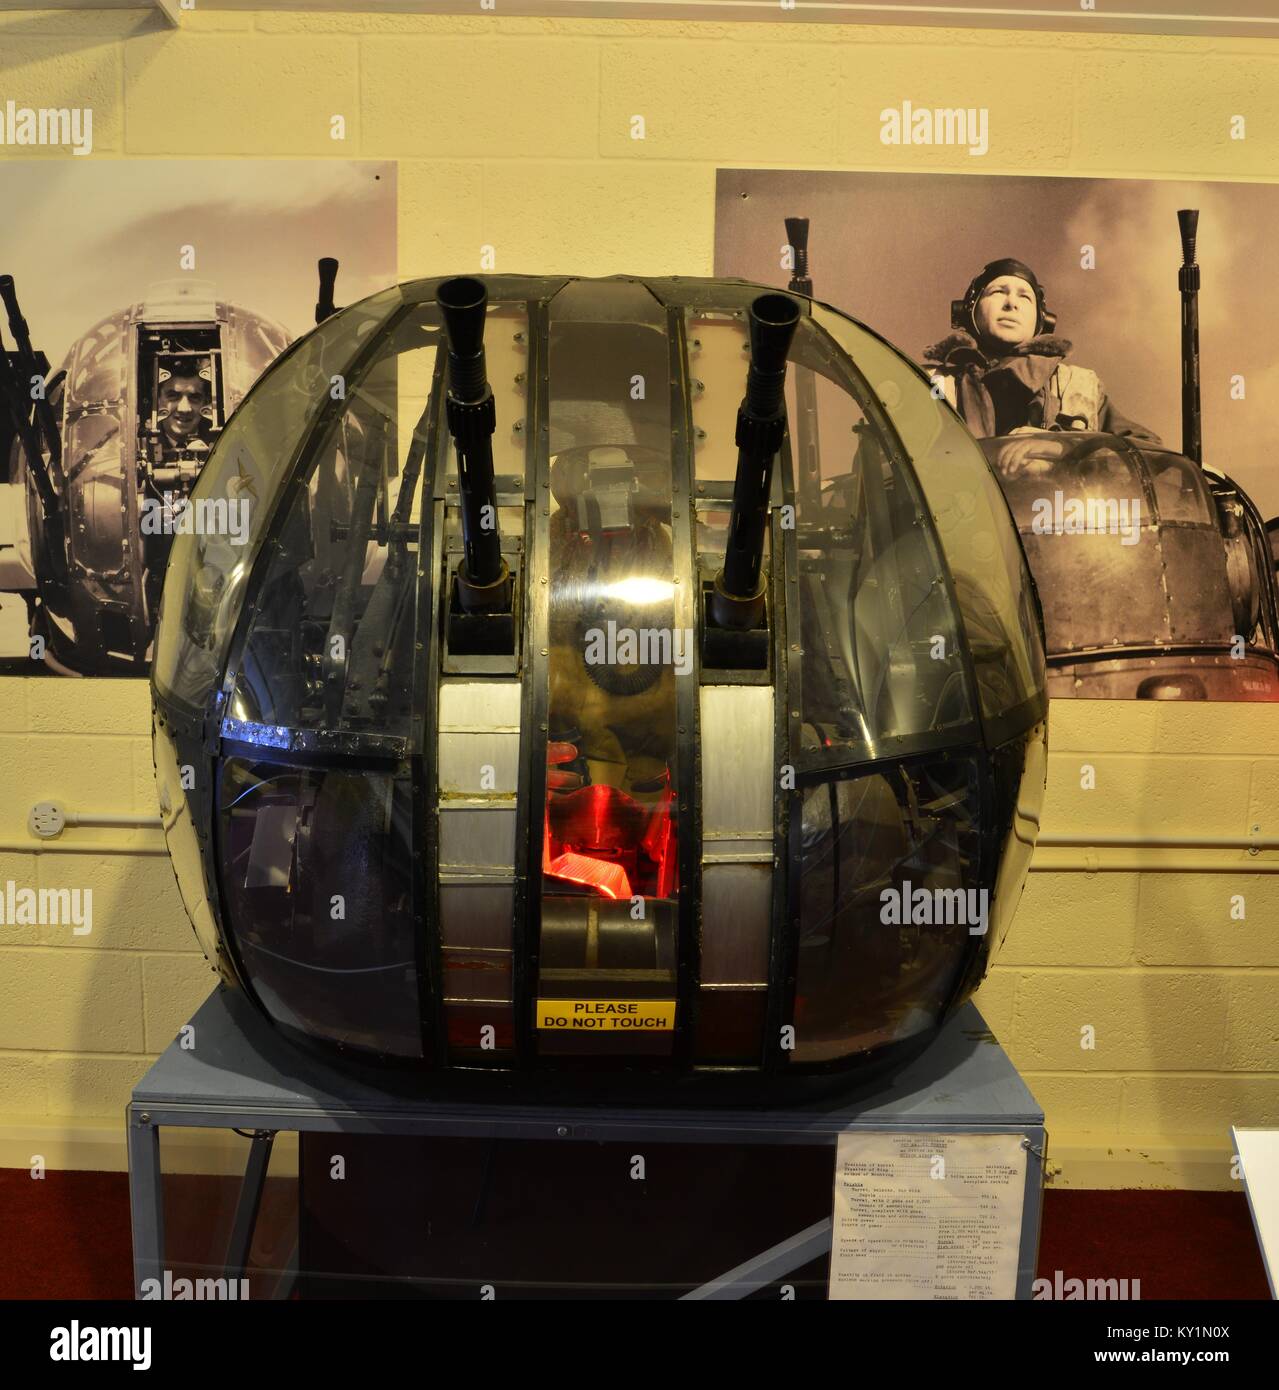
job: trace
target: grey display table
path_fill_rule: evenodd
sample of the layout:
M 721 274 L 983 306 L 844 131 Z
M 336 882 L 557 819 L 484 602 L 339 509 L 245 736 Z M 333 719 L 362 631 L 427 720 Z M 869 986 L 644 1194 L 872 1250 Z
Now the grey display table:
M 164 1245 L 160 1132 L 162 1126 L 251 1129 L 260 1137 L 252 1144 L 227 1258 L 227 1274 L 235 1276 L 244 1268 L 275 1132 L 282 1131 L 566 1141 L 576 1140 L 725 1145 L 796 1144 L 833 1146 L 845 1131 L 1021 1135 L 1028 1157 L 1018 1260 L 1017 1298 L 1030 1297 L 1038 1245 L 1045 1145 L 1044 1114 L 971 1002 L 948 1023 L 931 1047 L 875 1093 L 851 1099 L 835 1094 L 791 1106 L 678 1109 L 636 1105 L 566 1104 L 557 1100 L 421 1098 L 398 1089 L 395 1077 L 364 1069 L 352 1076 L 289 1044 L 238 993 L 219 987 L 192 1017 L 194 1048 L 171 1044 L 134 1089 L 127 1116 L 135 1282 L 163 1277 Z M 819 1221 L 685 1296 L 696 1298 L 740 1298 L 829 1250 L 832 1221 Z

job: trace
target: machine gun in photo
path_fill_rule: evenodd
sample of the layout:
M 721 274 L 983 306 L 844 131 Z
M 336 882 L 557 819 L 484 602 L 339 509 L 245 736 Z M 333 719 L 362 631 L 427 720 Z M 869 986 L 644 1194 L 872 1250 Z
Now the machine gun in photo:
M 0 668 L 10 674 L 146 675 L 165 565 L 195 483 L 231 414 L 262 371 L 289 344 L 288 330 L 260 314 L 218 298 L 212 285 L 187 278 L 153 286 L 144 298 L 98 322 L 71 345 L 58 371 L 33 344 L 12 275 L 2 275 L 0 293 L 12 347 L 0 340 Z
M 1049 694 L 1054 697 L 1269 701 L 1279 699 L 1279 606 L 1272 541 L 1279 523 L 1266 524 L 1246 492 L 1217 464 L 1205 461 L 1202 442 L 1198 316 L 1197 209 L 1178 212 L 1180 244 L 1182 446 L 1180 452 L 1140 439 L 1092 429 L 1062 413 L 1047 429 L 1026 428 L 978 440 L 1013 513 L 1042 607 L 1047 646 Z M 803 279 L 790 285 L 810 295 L 806 219 L 786 219 Z M 796 412 L 797 456 L 813 458 L 815 416 L 802 408 Z M 834 484 L 826 476 L 823 487 L 828 497 Z

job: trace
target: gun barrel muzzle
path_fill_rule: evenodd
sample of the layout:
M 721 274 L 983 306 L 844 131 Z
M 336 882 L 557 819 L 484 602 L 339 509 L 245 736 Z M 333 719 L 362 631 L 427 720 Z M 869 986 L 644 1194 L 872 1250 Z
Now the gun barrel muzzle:
M 736 438 L 739 452 L 724 566 L 712 590 L 711 616 L 721 627 L 754 627 L 764 607 L 760 575 L 774 460 L 784 438 L 786 427 L 785 386 L 787 358 L 800 315 L 799 303 L 784 294 L 759 295 L 750 306 L 748 320 L 751 359 L 747 375 L 746 393 L 738 412 Z
M 339 266 L 338 259 L 331 257 L 322 257 L 318 262 L 319 289 L 317 303 L 315 307 L 315 321 L 317 325 L 323 322 L 336 312 L 334 296 L 336 277 Z
M 808 279 L 808 259 L 809 219 L 805 217 L 788 217 L 784 219 L 788 244 L 794 252 L 794 265 L 792 281 L 792 288 L 795 280 L 803 281 Z
M 6 310 L 10 329 L 14 338 L 22 373 L 28 379 L 22 383 L 24 392 L 28 392 L 35 377 L 41 374 L 41 363 L 33 346 L 27 322 L 21 313 L 13 276 L 0 274 L 0 299 Z M 62 457 L 60 427 L 46 394 L 42 393 L 34 398 L 34 417 L 39 436 L 55 467 L 60 467 Z
M 500 606 L 507 598 L 506 567 L 502 557 L 497 514 L 491 438 L 496 425 L 493 395 L 488 382 L 483 341 L 487 308 L 487 290 L 483 282 L 472 277 L 455 277 L 439 284 L 435 296 L 443 317 L 447 345 L 449 386 L 446 407 L 449 428 L 457 453 L 465 559 L 459 574 L 459 596 L 464 608 Z
M 1199 214 L 1197 209 L 1182 209 L 1177 212 L 1183 261 L 1177 273 L 1181 296 L 1182 420 L 1182 453 L 1202 466 L 1202 431 L 1198 299 L 1200 284 L 1200 269 L 1196 261 L 1197 229 Z

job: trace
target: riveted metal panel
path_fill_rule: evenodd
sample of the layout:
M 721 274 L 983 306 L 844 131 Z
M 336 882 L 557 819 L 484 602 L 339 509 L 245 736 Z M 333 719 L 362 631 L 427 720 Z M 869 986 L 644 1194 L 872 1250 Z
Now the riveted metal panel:
M 702 977 L 704 984 L 766 984 L 771 920 L 772 864 L 711 864 L 703 866 Z
M 518 788 L 519 755 L 520 741 L 518 734 L 445 732 L 441 735 L 438 771 L 439 790 L 442 796 L 465 794 L 476 796 L 492 793 L 515 794 Z
M 492 949 L 510 949 L 514 903 L 514 881 L 504 883 L 476 878 L 465 882 L 442 882 L 439 895 L 442 943 L 445 948 Z
M 510 873 L 514 870 L 516 806 L 513 799 L 502 803 L 471 800 L 446 803 L 439 809 L 439 865 L 441 873 L 453 868 L 483 868 L 500 869 Z
M 731 685 L 701 687 L 701 757 L 703 794 L 702 823 L 704 841 L 723 836 L 773 840 L 773 808 L 776 773 L 773 756 L 774 722 L 772 687 Z
M 519 734 L 521 687 L 518 681 L 446 679 L 440 681 L 438 727 L 442 736 L 448 731 L 502 732 Z
M 483 1001 L 511 1003 L 512 963 L 510 950 L 464 950 L 445 946 L 443 953 L 443 973 L 446 1002 L 467 1001 Z

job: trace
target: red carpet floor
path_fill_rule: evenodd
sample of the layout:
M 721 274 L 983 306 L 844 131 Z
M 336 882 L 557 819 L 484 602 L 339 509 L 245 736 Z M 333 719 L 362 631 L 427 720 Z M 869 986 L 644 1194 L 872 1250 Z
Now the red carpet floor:
M 1268 1299 L 1269 1290 L 1243 1193 L 1049 1190 L 1045 1195 L 1038 1273 L 1051 1280 L 1059 1269 L 1064 1279 L 1140 1279 L 1141 1299 Z M 127 1176 L 119 1173 L 53 1172 L 37 1182 L 24 1170 L 0 1170 L 0 1299 L 79 1298 L 128 1299 L 131 1295 L 131 1252 Z

